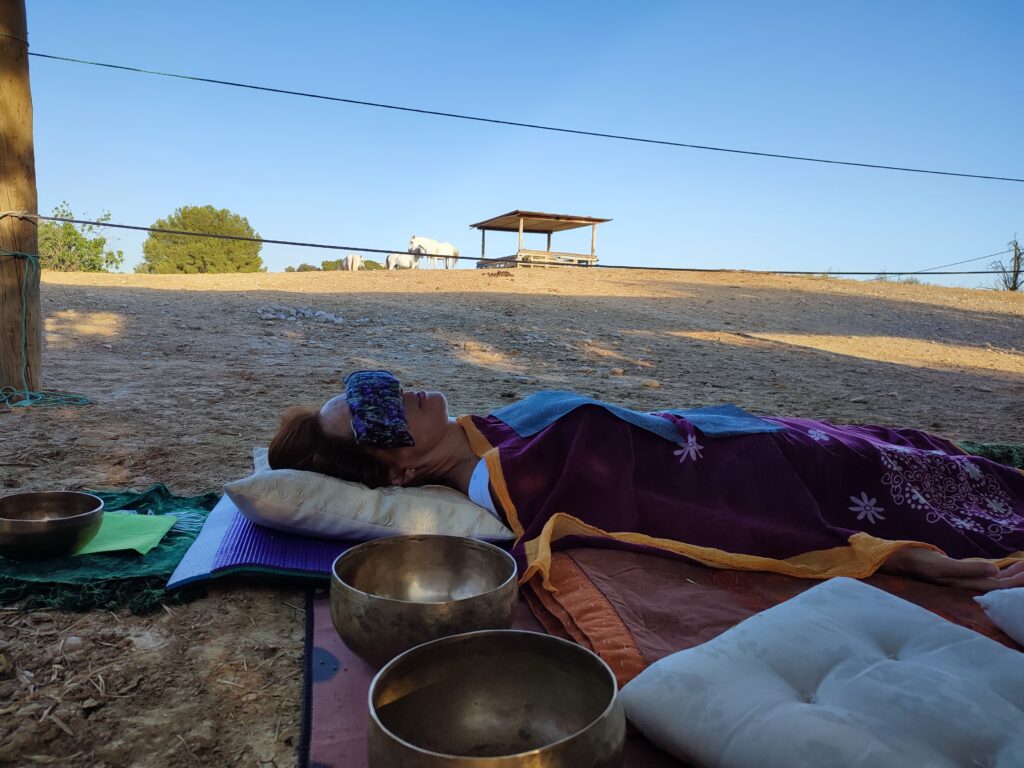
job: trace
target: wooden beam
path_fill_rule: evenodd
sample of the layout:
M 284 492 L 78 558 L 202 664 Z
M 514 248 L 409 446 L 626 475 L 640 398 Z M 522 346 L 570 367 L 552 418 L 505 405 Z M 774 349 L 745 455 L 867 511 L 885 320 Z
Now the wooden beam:
M 0 148 L 0 211 L 22 211 L 37 214 L 37 205 L 33 137 L 33 115 L 29 76 L 26 11 L 24 0 L 1 0 L 0 5 Z M 41 311 L 38 273 L 26 259 L 0 255 L 0 387 L 41 389 Z M 36 220 L 6 216 L 0 219 L 0 248 L 34 255 L 39 252 Z M 23 338 L 23 284 L 25 289 L 24 309 L 26 324 Z M 23 360 L 25 380 L 23 384 Z
M 547 252 L 551 252 L 551 245 L 552 233 L 548 231 L 547 236 L 547 246 L 546 248 Z
M 522 251 L 523 247 L 524 218 L 519 218 L 518 243 L 518 251 Z
M 593 224 L 592 227 L 591 252 L 591 257 L 596 257 L 596 224 Z
M 481 242 L 481 258 L 485 257 L 486 253 L 485 248 L 486 230 L 481 230 L 482 239 Z

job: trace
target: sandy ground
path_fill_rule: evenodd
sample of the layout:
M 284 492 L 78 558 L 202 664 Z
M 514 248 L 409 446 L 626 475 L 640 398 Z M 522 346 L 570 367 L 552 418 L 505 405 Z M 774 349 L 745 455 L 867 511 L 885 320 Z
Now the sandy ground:
M 453 413 L 480 412 L 543 388 L 568 388 L 628 405 L 650 408 L 735 402 L 755 412 L 924 428 L 957 440 L 1024 441 L 1024 295 L 907 285 L 735 274 L 701 275 L 631 271 L 520 271 L 512 275 L 469 270 L 390 273 L 324 273 L 193 276 L 44 274 L 45 386 L 88 395 L 95 404 L 80 409 L 0 411 L 0 491 L 143 487 L 159 480 L 181 495 L 213 490 L 248 471 L 251 447 L 268 441 L 283 405 L 319 401 L 338 390 L 341 374 L 356 367 L 389 367 L 409 386 L 446 391 Z M 23 766 L 291 766 L 296 764 L 303 627 L 302 593 L 234 583 L 212 588 L 208 597 L 143 617 L 112 613 L 0 612 L 0 764 Z M 259 320 L 258 310 L 272 306 L 321 310 L 343 316 L 344 322 Z

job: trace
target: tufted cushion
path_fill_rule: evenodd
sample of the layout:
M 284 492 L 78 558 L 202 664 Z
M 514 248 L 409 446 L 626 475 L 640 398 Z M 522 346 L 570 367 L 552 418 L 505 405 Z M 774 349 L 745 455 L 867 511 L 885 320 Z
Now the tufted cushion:
M 268 466 L 266 448 L 256 448 L 254 452 L 255 472 L 251 476 L 226 484 L 225 491 L 244 516 L 257 524 L 290 533 L 354 541 L 361 541 L 404 534 L 442 534 L 463 536 L 490 541 L 512 540 L 515 535 L 489 511 L 475 504 L 458 491 L 443 486 L 428 486 L 416 488 L 389 487 L 377 489 L 311 472 L 287 469 L 273 470 Z
M 754 616 L 703 645 L 673 654 L 649 667 L 621 690 L 628 717 L 650 740 L 672 754 L 696 765 L 735 768 L 854 766 L 861 768 L 903 768 L 910 766 L 1011 768 L 1024 765 L 1024 655 L 887 593 L 854 580 L 838 578 L 819 585 L 786 602 Z
M 990 619 L 1018 644 L 1024 647 L 1024 587 L 996 590 L 974 598 L 983 607 Z

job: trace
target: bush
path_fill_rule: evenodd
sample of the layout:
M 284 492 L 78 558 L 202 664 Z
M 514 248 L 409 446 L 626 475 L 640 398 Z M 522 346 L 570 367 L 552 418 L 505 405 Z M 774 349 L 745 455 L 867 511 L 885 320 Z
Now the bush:
M 123 252 L 108 249 L 106 236 L 99 234 L 103 227 L 95 225 L 77 225 L 70 222 L 40 221 L 38 227 L 38 246 L 40 266 L 45 269 L 68 272 L 108 272 L 121 266 L 124 260 Z M 53 209 L 53 217 L 64 219 L 75 219 L 74 215 L 66 201 Z M 109 212 L 104 212 L 96 221 L 108 222 L 112 216 Z
M 172 273 L 194 274 L 199 273 L 251 272 L 264 271 L 260 254 L 262 243 L 258 242 L 259 236 L 244 217 L 225 209 L 207 206 L 186 206 L 178 209 L 166 219 L 159 219 L 153 223 L 152 228 L 252 238 L 256 241 L 207 238 L 151 232 L 143 246 L 144 262 L 135 268 L 137 272 L 165 274 Z

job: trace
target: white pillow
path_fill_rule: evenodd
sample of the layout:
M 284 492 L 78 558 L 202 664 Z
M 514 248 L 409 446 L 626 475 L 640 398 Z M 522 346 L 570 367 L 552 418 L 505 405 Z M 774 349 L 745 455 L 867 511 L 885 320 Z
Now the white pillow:
M 253 457 L 256 472 L 249 477 L 226 484 L 225 491 L 244 516 L 257 524 L 290 533 L 356 541 L 360 541 L 405 534 L 443 534 L 463 536 L 489 541 L 514 540 L 514 534 L 489 511 L 475 504 L 459 492 L 443 486 L 427 486 L 419 488 L 392 487 L 371 489 L 362 484 L 344 481 L 316 473 L 289 469 L 273 470 L 268 467 L 266 448 L 255 448 Z
M 689 764 L 722 768 L 791 768 L 797 766 L 831 766 L 879 768 L 979 766 L 1005 768 L 1024 766 L 1024 654 L 861 582 L 843 578 L 820 584 L 788 601 L 752 617 L 705 644 L 660 659 L 621 690 L 627 717 L 654 743 Z
M 982 606 L 989 617 L 993 622 L 1018 644 L 1024 647 L 1024 587 L 1020 587 L 993 591 L 974 598 Z

